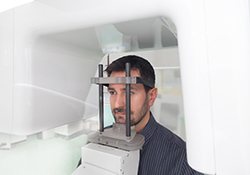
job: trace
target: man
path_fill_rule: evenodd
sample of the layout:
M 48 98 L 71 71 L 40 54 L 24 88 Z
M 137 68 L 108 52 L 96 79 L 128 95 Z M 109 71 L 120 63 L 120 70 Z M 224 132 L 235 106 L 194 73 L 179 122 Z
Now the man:
M 136 132 L 142 134 L 145 138 L 145 142 L 140 153 L 140 160 L 139 164 L 138 175 L 197 175 L 201 174 L 191 168 L 187 163 L 185 142 L 169 130 L 157 123 L 150 111 L 151 106 L 153 105 L 157 95 L 157 88 L 155 88 L 155 74 L 152 65 L 146 60 L 138 56 L 130 55 L 118 59 L 111 63 L 106 70 L 109 77 L 125 77 L 125 63 L 131 63 L 131 77 L 141 77 L 145 84 L 131 84 L 131 125 L 135 127 Z M 109 84 L 108 91 L 110 95 L 110 103 L 113 115 L 117 123 L 125 124 L 126 109 L 125 108 L 126 104 L 125 99 L 125 84 Z

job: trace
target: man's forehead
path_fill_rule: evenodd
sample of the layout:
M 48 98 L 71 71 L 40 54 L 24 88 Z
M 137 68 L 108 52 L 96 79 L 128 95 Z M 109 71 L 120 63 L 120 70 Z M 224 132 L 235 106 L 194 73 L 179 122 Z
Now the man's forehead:
M 141 89 L 141 88 L 145 90 L 144 84 L 145 85 L 149 87 L 151 87 L 151 85 L 146 81 L 142 79 L 138 80 L 141 82 L 137 84 L 131 84 L 131 88 L 133 87 L 135 89 Z M 113 71 L 110 75 L 110 77 L 114 77 L 116 78 L 121 77 L 125 77 L 126 75 L 125 71 Z M 137 69 L 131 69 L 130 73 L 130 77 L 141 77 L 140 71 Z M 123 84 L 110 84 L 107 86 L 112 87 L 115 85 L 124 86 L 125 88 L 125 85 Z
M 110 84 L 108 87 L 108 89 L 114 89 L 125 90 L 126 88 L 127 87 L 123 84 Z M 145 89 L 144 88 L 143 84 L 131 84 L 131 89 L 137 90 L 141 89 Z

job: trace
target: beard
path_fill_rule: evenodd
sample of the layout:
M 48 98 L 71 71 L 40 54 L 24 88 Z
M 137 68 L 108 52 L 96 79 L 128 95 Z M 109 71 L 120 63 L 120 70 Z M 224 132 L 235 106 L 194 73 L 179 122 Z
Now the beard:
M 148 101 L 148 97 L 147 96 L 143 104 L 141 110 L 137 112 L 138 111 L 132 111 L 130 112 L 131 116 L 131 120 L 130 122 L 131 126 L 134 126 L 141 122 L 146 115 L 149 109 Z M 116 123 L 125 124 L 126 122 L 126 109 L 124 108 L 116 108 L 112 109 L 112 112 Z

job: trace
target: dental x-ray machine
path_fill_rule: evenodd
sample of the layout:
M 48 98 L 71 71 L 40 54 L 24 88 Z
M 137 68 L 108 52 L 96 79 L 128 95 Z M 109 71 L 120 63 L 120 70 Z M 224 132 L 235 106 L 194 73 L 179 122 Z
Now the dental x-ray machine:
M 173 33 L 178 37 L 178 51 L 179 55 L 183 97 L 187 148 L 187 158 L 190 166 L 200 172 L 215 175 L 249 175 L 250 149 L 250 107 L 250 58 L 250 11 L 249 0 L 115 0 L 107 0 L 103 1 L 91 0 L 35 0 L 34 2 L 6 11 L 0 14 L 0 133 L 8 135 L 7 139 L 1 140 L 1 147 L 10 148 L 12 144 L 24 140 L 30 135 L 40 133 L 64 125 L 74 126 L 79 129 L 83 126 L 76 123 L 96 113 L 98 105 L 91 99 L 89 78 L 94 76 L 96 65 L 100 63 L 102 57 L 109 52 L 123 52 L 140 50 L 142 45 L 149 49 L 159 49 L 164 43 L 166 21 L 172 21 L 176 28 Z M 160 25 L 149 20 L 151 25 L 155 27 L 152 33 L 154 37 L 143 31 L 148 31 L 150 27 L 144 27 L 144 20 L 153 18 L 160 19 Z M 111 36 L 108 31 L 103 39 L 98 29 L 105 33 L 107 28 L 101 28 L 106 25 L 111 25 L 110 30 L 120 31 Z M 66 127 L 66 135 L 71 131 L 71 127 Z M 121 38 L 116 44 L 111 41 Z M 135 23 L 139 26 L 138 30 L 134 27 Z M 151 40 L 154 44 L 150 45 Z

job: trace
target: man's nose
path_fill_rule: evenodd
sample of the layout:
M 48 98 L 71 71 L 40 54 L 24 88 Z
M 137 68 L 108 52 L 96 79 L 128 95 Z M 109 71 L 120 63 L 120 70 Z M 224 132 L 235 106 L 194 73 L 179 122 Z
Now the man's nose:
M 117 94 L 115 100 L 115 108 L 117 108 L 124 107 L 125 103 L 125 95 L 123 94 Z

